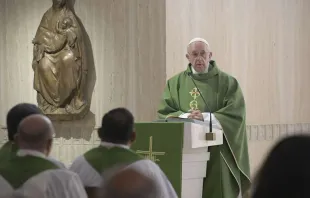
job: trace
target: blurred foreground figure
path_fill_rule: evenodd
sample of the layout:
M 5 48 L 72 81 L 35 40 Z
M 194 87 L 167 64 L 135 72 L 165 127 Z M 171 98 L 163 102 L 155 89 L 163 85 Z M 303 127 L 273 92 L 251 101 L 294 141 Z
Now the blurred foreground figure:
M 22 120 L 19 126 L 16 138 L 19 149 L 14 157 L 0 165 L 0 197 L 12 197 L 55 198 L 86 198 L 87 196 L 79 177 L 74 173 L 68 170 L 62 169 L 47 157 L 51 151 L 54 129 L 50 120 L 45 116 L 37 114 L 38 115 L 31 115 Z
M 85 187 L 89 197 L 95 197 L 96 193 L 102 182 L 102 174 L 105 181 L 105 172 L 112 169 L 116 166 L 127 164 L 126 168 L 130 168 L 151 179 L 155 182 L 156 188 L 156 197 L 161 198 L 176 198 L 177 196 L 170 182 L 159 166 L 152 161 L 143 158 L 130 149 L 131 144 L 136 140 L 136 134 L 134 131 L 134 117 L 127 109 L 121 108 L 117 108 L 106 113 L 102 119 L 102 125 L 98 132 L 101 142 L 99 146 L 87 152 L 83 155 L 77 158 L 73 163 L 70 169 L 71 170 L 79 175 Z
M 125 169 L 118 172 L 109 178 L 106 178 L 103 183 L 102 188 L 100 189 L 97 197 L 100 198 L 156 198 L 156 186 L 155 182 L 150 179 L 152 178 L 147 177 L 132 169 Z
M 281 141 L 272 149 L 257 175 L 253 185 L 252 194 L 251 198 L 310 198 L 310 168 L 310 136 L 299 136 L 293 136 L 286 138 Z

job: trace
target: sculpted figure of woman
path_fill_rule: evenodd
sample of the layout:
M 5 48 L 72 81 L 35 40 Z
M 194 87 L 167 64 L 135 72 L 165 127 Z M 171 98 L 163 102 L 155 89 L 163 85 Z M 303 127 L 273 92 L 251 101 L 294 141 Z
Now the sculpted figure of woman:
M 83 34 L 75 15 L 69 7 L 67 0 L 53 0 L 53 5 L 44 15 L 42 19 L 33 42 L 34 46 L 34 54 L 32 66 L 34 71 L 34 88 L 37 92 L 37 98 L 38 104 L 44 113 L 53 118 L 57 119 L 70 120 L 76 117 L 81 118 L 86 114 L 89 108 L 84 96 L 84 91 L 87 72 L 87 67 L 85 59 L 85 47 L 83 41 Z

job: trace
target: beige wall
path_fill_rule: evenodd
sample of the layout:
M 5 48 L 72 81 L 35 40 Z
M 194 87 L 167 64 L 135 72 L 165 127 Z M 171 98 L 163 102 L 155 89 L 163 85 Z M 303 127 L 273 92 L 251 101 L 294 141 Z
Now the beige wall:
M 241 84 L 247 103 L 249 146 L 252 168 L 255 170 L 261 161 L 260 157 L 264 155 L 271 145 L 282 136 L 289 134 L 295 131 L 304 132 L 309 131 L 310 115 L 310 93 L 308 89 L 310 70 L 308 63 L 310 59 L 310 24 L 307 20 L 310 16 L 310 1 L 305 0 L 157 0 L 76 0 L 75 10 L 85 27 L 91 42 L 95 66 L 91 73 L 92 80 L 95 84 L 90 115 L 83 121 L 71 123 L 55 123 L 58 132 L 56 136 L 53 155 L 70 164 L 71 159 L 99 142 L 93 128 L 99 125 L 102 114 L 113 107 L 124 106 L 133 111 L 139 121 L 154 120 L 156 113 L 156 108 L 166 79 L 186 68 L 185 52 L 188 41 L 194 36 L 204 37 L 210 42 L 215 58 L 222 70 L 235 76 Z M 0 125 L 5 125 L 5 113 L 15 104 L 21 102 L 36 102 L 36 95 L 32 88 L 33 74 L 31 69 L 32 51 L 31 41 L 43 14 L 51 5 L 50 0 L 0 0 L 0 113 Z
M 2 77 L 3 69 L 2 69 L 6 63 L 5 56 L 6 58 L 6 50 L 4 50 L 5 43 L 6 29 L 5 20 L 6 22 L 5 9 L 5 1 L 2 1 L 0 0 L 0 46 L 0 79 Z M 4 94 L 2 88 L 0 84 L 0 101 L 4 100 L 3 99 Z M 3 106 L 0 102 L 0 114 L 3 114 L 2 107 Z M 2 121 L 0 121 L 0 126 L 2 123 Z M 1 79 L 0 80 L 0 81 L 2 84 Z

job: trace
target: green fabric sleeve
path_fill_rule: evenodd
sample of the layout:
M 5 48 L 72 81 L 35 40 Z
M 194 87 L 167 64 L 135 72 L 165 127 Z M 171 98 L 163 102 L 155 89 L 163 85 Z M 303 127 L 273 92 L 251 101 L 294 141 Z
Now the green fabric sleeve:
M 165 119 L 169 117 L 177 117 L 184 113 L 184 112 L 177 110 L 179 109 L 178 105 L 171 95 L 170 87 L 170 81 L 168 81 L 164 90 L 164 93 L 161 99 L 159 107 L 157 112 L 160 119 Z

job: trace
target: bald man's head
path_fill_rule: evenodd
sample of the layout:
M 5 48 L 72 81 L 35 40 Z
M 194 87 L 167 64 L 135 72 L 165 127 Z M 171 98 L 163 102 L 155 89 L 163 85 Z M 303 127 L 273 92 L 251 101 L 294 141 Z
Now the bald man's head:
M 101 194 L 97 197 L 112 198 L 151 198 L 155 197 L 155 190 L 156 190 L 155 186 L 155 182 L 153 181 L 149 178 L 132 169 L 126 169 L 117 173 L 108 180 L 105 183 L 99 194 Z
M 38 115 L 31 115 L 22 120 L 18 127 L 17 142 L 19 146 L 20 149 L 27 149 L 39 151 L 47 155 L 49 154 L 51 148 L 54 130 L 54 128 L 50 120 L 46 116 L 37 114 Z

